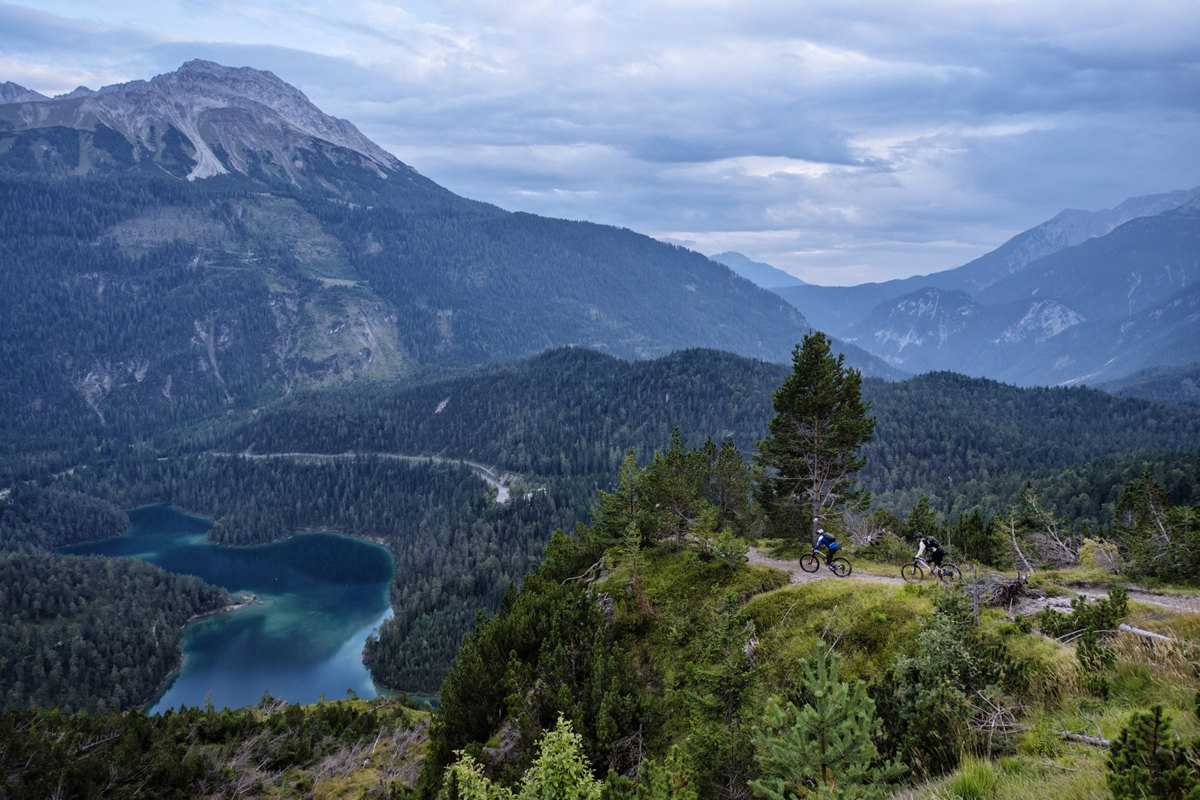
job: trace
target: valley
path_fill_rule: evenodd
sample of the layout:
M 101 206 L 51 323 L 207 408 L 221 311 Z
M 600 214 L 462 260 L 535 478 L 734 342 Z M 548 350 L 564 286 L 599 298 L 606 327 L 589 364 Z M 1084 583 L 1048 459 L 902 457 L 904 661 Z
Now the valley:
M 862 796 L 1101 799 L 1122 774 L 1101 752 L 1060 732 L 1138 743 L 1145 709 L 1165 709 L 1183 779 L 1200 782 L 1196 647 L 1200 642 L 1200 406 L 1197 399 L 1200 197 L 1194 189 L 1132 199 L 1104 212 L 1065 212 L 956 269 L 877 285 L 816 287 L 728 251 L 716 259 L 627 229 L 516 212 L 461 197 L 434 183 L 270 73 L 192 60 L 157 77 L 49 99 L 6 84 L 0 122 L 0 638 L 0 796 L 193 796 L 434 798 L 475 796 L 466 787 L 515 787 L 538 767 L 548 736 L 580 763 L 574 784 L 602 799 L 745 800 L 789 764 L 809 763 L 780 742 L 815 733 L 854 737 L 862 757 L 841 772 Z M 286 631 L 256 607 L 222 654 L 256 685 L 230 702 L 193 684 L 175 712 L 147 705 L 184 654 L 187 621 L 230 605 L 233 584 L 175 566 L 84 553 L 110 546 L 137 556 L 142 509 L 168 506 L 213 522 L 189 533 L 240 569 L 304 531 L 335 531 L 358 540 L 293 558 L 290 567 L 331 572 L 336 588 L 283 591 L 352 618 L 350 646 L 301 601 Z M 898 578 L 915 532 L 936 533 L 970 576 L 1028 577 L 1004 604 Z M 299 664 L 305 647 L 350 666 L 324 696 L 257 686 Z M 797 569 L 817 523 L 837 532 L 856 568 L 848 580 Z M 816 713 L 820 697 L 838 696 L 845 708 Z M 436 711 L 399 694 L 439 697 Z M 236 645 L 264 633 L 265 651 Z M 1129 628 L 1168 637 L 1148 644 Z

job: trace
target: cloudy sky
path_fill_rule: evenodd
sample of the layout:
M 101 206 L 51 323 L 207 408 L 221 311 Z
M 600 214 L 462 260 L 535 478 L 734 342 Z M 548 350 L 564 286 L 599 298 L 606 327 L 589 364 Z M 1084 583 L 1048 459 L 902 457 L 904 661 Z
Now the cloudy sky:
M 49 95 L 161 75 L 194 58 L 268 70 L 300 89 L 322 110 L 349 121 L 407 164 L 459 194 L 514 210 L 618 225 L 711 254 L 733 249 L 815 283 L 841 285 L 928 273 L 961 265 L 1066 208 L 1103 210 L 1129 197 L 1200 186 L 1200 17 L 1193 0 L 904 0 L 507 0 L 298 0 L 286 3 L 269 0 L 38 0 L 0 4 L 0 82 L 7 80 Z

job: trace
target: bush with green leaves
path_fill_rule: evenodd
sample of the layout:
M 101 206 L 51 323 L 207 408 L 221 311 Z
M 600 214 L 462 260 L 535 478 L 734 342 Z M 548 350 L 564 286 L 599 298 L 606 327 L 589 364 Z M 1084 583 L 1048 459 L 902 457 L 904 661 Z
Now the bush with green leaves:
M 922 776 L 934 776 L 950 770 L 957 765 L 969 740 L 968 724 L 972 714 L 971 695 L 1000 679 L 1000 664 L 983 659 L 990 649 L 979 636 L 964 591 L 939 588 L 932 593 L 935 609 L 918 634 L 918 651 L 914 656 L 900 659 L 870 688 L 885 727 L 885 744 Z
M 1128 613 L 1128 592 L 1123 586 L 1110 587 L 1108 598 L 1087 604 L 1086 598 L 1078 597 L 1072 600 L 1070 613 L 1058 612 L 1049 608 L 1043 609 L 1038 615 L 1038 627 L 1044 634 L 1076 644 L 1076 654 L 1084 673 L 1081 677 L 1084 686 L 1095 696 L 1107 697 L 1110 685 L 1103 673 L 1115 663 L 1115 657 L 1106 644 L 1106 638 L 1118 629 L 1120 622 Z
M 446 770 L 438 800 L 600 800 L 603 783 L 594 778 L 583 751 L 583 738 L 571 729 L 570 723 L 560 716 L 554 728 L 546 733 L 539 742 L 537 758 L 525 773 L 516 791 L 495 783 L 484 774 L 483 767 L 470 755 L 460 751 L 458 760 Z

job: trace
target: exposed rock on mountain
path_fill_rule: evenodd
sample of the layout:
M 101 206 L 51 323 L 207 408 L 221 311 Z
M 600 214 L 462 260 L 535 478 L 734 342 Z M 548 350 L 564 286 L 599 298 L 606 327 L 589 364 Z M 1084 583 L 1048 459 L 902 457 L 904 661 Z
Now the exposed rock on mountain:
M 39 139 L 46 149 L 40 165 L 48 171 L 75 174 L 90 173 L 152 163 L 172 175 L 194 179 L 224 174 L 260 175 L 300 182 L 305 176 L 307 162 L 318 155 L 339 163 L 374 169 L 379 176 L 410 169 L 362 135 L 351 123 L 325 115 L 300 92 L 268 72 L 244 68 L 231 68 L 198 59 L 184 64 L 179 70 L 147 80 L 107 86 L 95 92 L 82 88 L 53 100 L 17 87 L 3 97 L 5 103 L 19 105 L 0 114 L 16 137 L 15 146 L 23 144 L 33 153 L 38 131 L 69 129 L 81 132 L 80 148 L 56 148 L 48 138 Z M 363 158 L 350 160 L 327 145 L 353 152 Z

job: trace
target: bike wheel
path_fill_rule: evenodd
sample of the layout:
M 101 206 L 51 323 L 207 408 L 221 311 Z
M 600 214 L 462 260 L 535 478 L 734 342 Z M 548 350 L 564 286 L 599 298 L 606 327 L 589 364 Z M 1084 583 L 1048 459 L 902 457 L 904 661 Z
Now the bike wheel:
M 944 583 L 956 583 L 962 580 L 962 575 L 959 569 L 953 564 L 943 564 L 939 571 L 939 579 Z
M 915 562 L 911 562 L 901 567 L 901 577 L 907 582 L 919 582 L 923 580 L 924 574 L 920 567 Z
M 850 575 L 852 571 L 851 563 L 845 558 L 839 557 L 829 561 L 829 567 L 837 577 L 846 577 Z
M 799 563 L 802 570 L 809 573 L 816 572 L 820 566 L 820 560 L 815 552 L 811 552 L 799 558 Z

